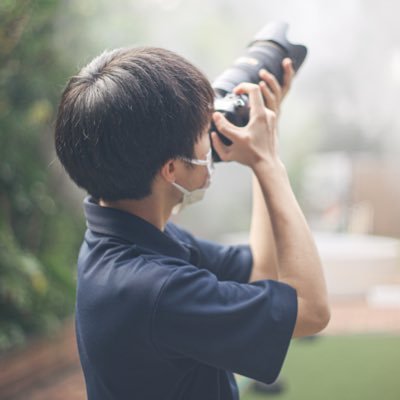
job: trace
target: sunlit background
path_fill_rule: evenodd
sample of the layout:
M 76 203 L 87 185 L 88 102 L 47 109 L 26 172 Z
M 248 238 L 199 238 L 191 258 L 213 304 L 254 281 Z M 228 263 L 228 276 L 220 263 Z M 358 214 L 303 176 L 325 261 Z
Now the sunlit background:
M 270 21 L 289 22 L 289 40 L 308 46 L 308 55 L 294 80 L 292 89 L 283 103 L 279 129 L 281 154 L 290 176 L 292 186 L 313 230 L 324 264 L 332 307 L 332 322 L 323 334 L 311 340 L 294 340 L 276 387 L 261 388 L 243 377 L 238 377 L 243 399 L 248 400 L 273 397 L 285 399 L 400 399 L 400 391 L 400 230 L 400 29 L 398 19 L 400 7 L 397 1 L 339 0 L 334 2 L 279 0 L 113 0 L 0 0 L 0 392 L 1 399 L 84 399 L 84 387 L 75 353 L 71 317 L 73 312 L 76 256 L 84 229 L 81 203 L 85 194 L 70 183 L 55 158 L 53 147 L 53 123 L 59 97 L 67 79 L 103 50 L 117 47 L 143 45 L 160 46 L 176 51 L 194 63 L 212 80 L 240 56 L 257 31 Z M 204 201 L 185 210 L 175 220 L 199 236 L 224 242 L 246 241 L 251 209 L 251 173 L 240 165 L 219 163 Z M 33 367 L 39 361 L 43 369 Z

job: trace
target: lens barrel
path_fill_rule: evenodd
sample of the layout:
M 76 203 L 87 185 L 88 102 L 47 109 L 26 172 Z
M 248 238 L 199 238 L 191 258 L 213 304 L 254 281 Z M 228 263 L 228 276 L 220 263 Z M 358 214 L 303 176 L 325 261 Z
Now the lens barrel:
M 260 82 L 259 73 L 260 69 L 265 69 L 274 75 L 280 84 L 283 85 L 283 75 L 282 60 L 287 57 L 292 60 L 294 71 L 296 72 L 302 64 L 307 54 L 306 46 L 290 43 L 287 39 L 288 24 L 284 22 L 274 22 L 266 25 L 257 33 L 243 55 L 236 60 L 231 67 L 226 70 L 214 81 L 212 85 L 216 96 L 214 104 L 214 109 L 224 114 L 229 121 L 239 126 L 244 126 L 248 123 L 249 113 L 248 102 L 246 96 L 237 96 L 231 93 L 238 84 L 244 82 L 256 83 Z M 228 145 L 232 142 L 218 132 L 212 123 L 211 130 L 217 131 L 223 142 Z M 213 150 L 213 156 L 215 161 L 220 161 L 218 154 Z

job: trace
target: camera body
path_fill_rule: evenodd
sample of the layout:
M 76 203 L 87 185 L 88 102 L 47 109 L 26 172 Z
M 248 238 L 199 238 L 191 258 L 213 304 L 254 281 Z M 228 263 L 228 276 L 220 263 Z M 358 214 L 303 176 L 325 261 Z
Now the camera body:
M 297 44 L 293 44 L 288 41 L 287 36 L 288 24 L 283 22 L 275 22 L 265 25 L 255 36 L 243 55 L 236 60 L 231 67 L 224 71 L 212 84 L 215 93 L 214 110 L 222 113 L 229 121 L 238 126 L 244 126 L 248 123 L 249 117 L 249 112 L 248 99 L 246 95 L 236 95 L 232 93 L 233 89 L 241 82 L 259 83 L 259 70 L 265 69 L 274 75 L 280 85 L 283 85 L 283 75 L 282 60 L 287 57 L 292 60 L 294 71 L 296 72 L 302 64 L 307 54 L 307 50 L 305 46 Z M 233 143 L 217 130 L 213 123 L 210 131 L 216 131 L 225 145 Z M 218 155 L 213 148 L 213 157 L 214 161 L 221 161 Z

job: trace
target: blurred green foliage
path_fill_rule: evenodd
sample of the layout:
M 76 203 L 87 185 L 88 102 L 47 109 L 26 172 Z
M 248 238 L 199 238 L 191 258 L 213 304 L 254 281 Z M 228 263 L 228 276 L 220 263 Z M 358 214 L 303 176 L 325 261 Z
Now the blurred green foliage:
M 67 77 L 68 66 L 61 62 L 52 44 L 53 16 L 57 9 L 58 1 L 40 0 L 1 0 L 0 5 L 0 352 L 23 343 L 28 336 L 50 331 L 58 326 L 61 320 L 72 312 L 74 303 L 76 254 L 82 237 L 83 221 L 68 208 L 57 190 L 60 185 L 51 181 L 51 176 L 48 155 L 52 150 L 52 123 L 61 88 Z

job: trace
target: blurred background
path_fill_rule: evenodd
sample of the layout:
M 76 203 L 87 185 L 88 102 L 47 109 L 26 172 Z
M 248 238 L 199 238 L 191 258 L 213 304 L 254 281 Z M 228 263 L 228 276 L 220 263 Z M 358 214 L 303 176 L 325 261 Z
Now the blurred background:
M 53 146 L 53 123 L 60 95 L 67 80 L 102 50 L 118 47 L 142 45 L 161 46 L 177 52 L 192 61 L 212 80 L 238 57 L 257 31 L 270 21 L 286 21 L 290 25 L 289 38 L 292 42 L 306 44 L 309 52 L 282 107 L 280 126 L 280 150 L 297 197 L 314 232 L 324 265 L 332 307 L 332 322 L 322 334 L 309 340 L 294 340 L 277 386 L 264 388 L 243 377 L 238 377 L 243 400 L 277 397 L 283 399 L 400 399 L 400 257 L 400 112 L 400 29 L 398 25 L 399 5 L 397 1 L 339 0 L 329 3 L 313 0 L 190 0 L 0 0 L 0 399 L 85 399 L 85 391 L 74 342 L 73 319 L 77 254 L 85 227 L 81 203 L 85 194 L 69 182 L 55 157 Z M 213 183 L 204 201 L 186 210 L 175 220 L 199 236 L 228 243 L 247 241 L 251 207 L 251 176 L 248 170 L 238 165 L 221 163 L 217 167 Z

